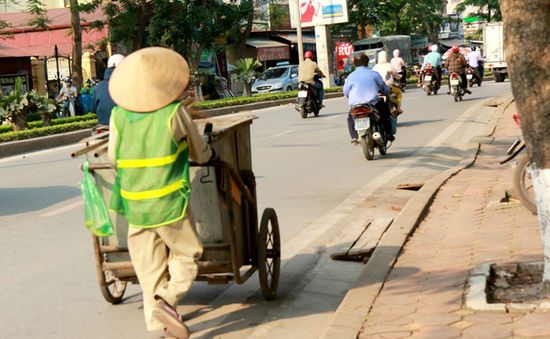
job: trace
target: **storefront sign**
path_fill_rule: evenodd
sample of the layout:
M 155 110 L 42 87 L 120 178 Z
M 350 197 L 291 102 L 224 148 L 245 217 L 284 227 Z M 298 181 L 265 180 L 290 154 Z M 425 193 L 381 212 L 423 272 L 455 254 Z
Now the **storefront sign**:
M 279 60 L 286 60 L 290 59 L 290 52 L 288 46 L 282 46 L 278 47 L 264 47 L 258 48 L 257 57 L 258 61 Z
M 18 79 L 18 78 L 22 80 L 22 91 L 27 93 L 28 89 L 28 75 L 26 74 L 11 74 L 9 75 L 0 75 L 0 89 L 2 93 L 6 95 L 10 93 L 11 91 L 15 90 L 16 79 Z

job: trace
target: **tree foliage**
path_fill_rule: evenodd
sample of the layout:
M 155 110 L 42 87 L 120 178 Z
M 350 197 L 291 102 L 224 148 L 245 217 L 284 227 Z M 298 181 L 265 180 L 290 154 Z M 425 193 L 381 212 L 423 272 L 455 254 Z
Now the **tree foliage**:
M 251 32 L 253 20 L 253 2 L 249 0 L 236 3 L 226 3 L 213 0 L 153 0 L 149 2 L 129 0 L 122 0 L 110 3 L 104 9 L 109 22 L 110 34 L 110 40 L 115 44 L 120 44 L 130 51 L 149 46 L 162 46 L 171 48 L 184 56 L 189 62 L 193 69 L 197 68 L 203 50 L 213 48 L 216 42 L 222 44 L 243 42 Z
M 31 19 L 26 23 L 30 26 L 38 28 L 47 29 L 47 25 L 51 22 L 47 16 L 47 11 L 43 3 L 39 0 L 27 0 L 26 11 L 31 15 Z
M 359 31 L 359 36 L 365 37 L 366 33 L 366 27 L 370 26 L 378 29 L 382 35 L 399 34 L 428 34 L 432 41 L 436 42 L 440 26 L 445 18 L 444 13 L 444 9 L 447 2 L 444 0 L 352 0 L 348 1 L 349 23 L 339 27 L 357 27 Z
M 470 12 L 464 13 L 469 16 L 474 15 L 484 19 L 489 22 L 494 21 L 502 21 L 502 15 L 500 9 L 499 0 L 465 0 L 456 7 L 456 11 L 463 14 L 466 10 L 467 6 L 471 6 L 476 8 L 478 10 L 475 12 Z

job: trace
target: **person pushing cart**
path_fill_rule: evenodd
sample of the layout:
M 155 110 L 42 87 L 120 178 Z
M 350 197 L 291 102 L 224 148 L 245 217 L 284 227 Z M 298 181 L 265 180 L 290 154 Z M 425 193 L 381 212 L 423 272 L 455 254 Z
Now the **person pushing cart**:
M 142 288 L 145 322 L 148 331 L 164 330 L 167 337 L 189 338 L 189 331 L 176 311 L 176 306 L 190 288 L 198 272 L 197 262 L 203 252 L 203 247 L 194 229 L 188 204 L 190 190 L 189 169 L 189 157 L 199 164 L 209 162 L 215 154 L 199 133 L 197 128 L 181 101 L 189 81 L 189 68 L 184 58 L 174 51 L 165 48 L 153 47 L 140 50 L 129 55 L 114 71 L 109 84 L 110 94 L 117 105 L 112 112 L 108 145 L 108 160 L 118 169 L 110 207 L 125 216 L 129 223 L 128 238 L 128 247 L 132 263 Z

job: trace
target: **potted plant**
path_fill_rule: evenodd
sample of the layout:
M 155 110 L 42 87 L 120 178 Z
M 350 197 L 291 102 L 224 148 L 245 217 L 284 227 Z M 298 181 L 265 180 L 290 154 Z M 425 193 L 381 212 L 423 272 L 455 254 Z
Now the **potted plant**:
M 15 89 L 6 95 L 0 96 L 0 116 L 10 122 L 14 131 L 24 130 L 28 128 L 27 123 L 27 114 L 29 106 L 29 102 L 26 93 L 23 93 L 22 88 L 22 83 L 21 79 L 16 79 Z
M 251 96 L 252 83 L 257 75 L 259 73 L 255 70 L 262 65 L 260 62 L 253 58 L 244 58 L 246 59 L 241 59 L 236 62 L 235 63 L 232 73 L 238 81 L 242 81 L 244 84 L 244 91 L 243 96 Z
M 47 95 L 40 95 L 36 90 L 32 90 L 32 91 L 28 93 L 28 98 L 31 110 L 35 111 L 39 113 L 42 120 L 42 126 L 51 126 L 52 117 L 56 111 L 60 110 L 59 104 L 56 100 L 49 99 Z

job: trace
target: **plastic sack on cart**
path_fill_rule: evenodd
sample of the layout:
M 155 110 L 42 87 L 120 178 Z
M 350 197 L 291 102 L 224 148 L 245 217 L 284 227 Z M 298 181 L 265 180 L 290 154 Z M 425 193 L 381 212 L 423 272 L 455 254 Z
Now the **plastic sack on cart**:
M 110 220 L 108 210 L 91 174 L 88 172 L 89 161 L 86 161 L 83 166 L 84 176 L 84 180 L 81 184 L 81 189 L 84 201 L 85 219 L 85 226 L 95 235 L 101 237 L 109 236 L 113 234 L 113 226 Z

